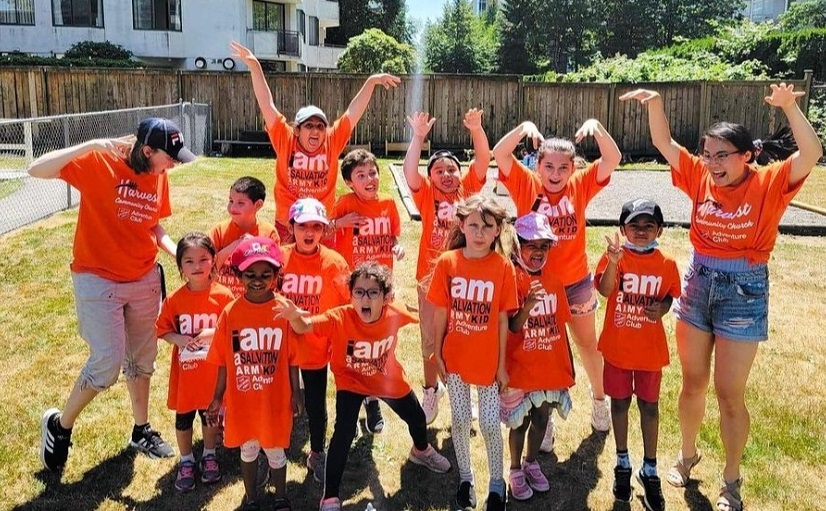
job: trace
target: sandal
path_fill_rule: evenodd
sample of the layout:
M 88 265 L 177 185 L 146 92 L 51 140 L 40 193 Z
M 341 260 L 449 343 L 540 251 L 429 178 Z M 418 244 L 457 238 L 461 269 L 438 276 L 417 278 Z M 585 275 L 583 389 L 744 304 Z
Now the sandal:
M 285 498 L 279 498 L 274 501 L 272 509 L 275 511 L 282 510 L 292 511 L 291 505 L 289 500 Z
M 679 454 L 676 460 L 667 473 L 666 478 L 667 482 L 673 486 L 678 487 L 685 487 L 690 477 L 691 470 L 699 463 L 702 458 L 702 454 L 698 449 L 694 457 L 690 459 L 683 458 L 682 453 Z
M 717 511 L 741 511 L 745 509 L 740 492 L 743 480 L 743 478 L 741 477 L 733 482 L 727 483 L 723 480 L 720 491 L 720 495 L 717 501 L 716 505 Z

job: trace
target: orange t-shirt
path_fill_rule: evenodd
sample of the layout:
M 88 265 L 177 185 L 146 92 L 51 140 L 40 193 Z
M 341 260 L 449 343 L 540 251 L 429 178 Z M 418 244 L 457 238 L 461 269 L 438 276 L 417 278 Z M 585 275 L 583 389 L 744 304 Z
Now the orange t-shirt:
M 346 114 L 341 117 L 331 126 L 327 128 L 327 138 L 316 153 L 307 153 L 299 145 L 292 126 L 288 122 L 286 117 L 279 114 L 274 126 L 267 126 L 267 133 L 276 154 L 274 195 L 276 207 L 275 221 L 286 226 L 289 222 L 289 209 L 298 198 L 313 197 L 323 203 L 327 211 L 332 211 L 334 205 L 336 182 L 339 171 L 339 157 L 348 143 L 352 130 L 350 119 Z
M 338 229 L 336 235 L 336 249 L 345 259 L 351 268 L 355 268 L 361 263 L 367 261 L 375 261 L 393 269 L 394 261 L 392 250 L 401 231 L 400 217 L 393 198 L 389 195 L 380 193 L 376 201 L 364 201 L 358 198 L 355 193 L 349 193 L 339 198 L 335 205 L 334 218 L 339 218 L 349 213 L 355 212 L 366 217 L 366 224 L 358 228 L 350 228 Z
M 73 261 L 70 269 L 76 273 L 91 273 L 112 281 L 121 282 L 135 281 L 149 272 L 155 265 L 157 253 L 157 239 L 152 230 L 161 219 L 171 215 L 167 175 L 136 174 L 123 160 L 114 161 L 106 154 L 97 151 L 93 151 L 73 160 L 61 169 L 59 177 L 80 191 L 81 197 L 73 247 Z
M 416 280 L 420 281 L 432 273 L 436 259 L 444 252 L 447 236 L 455 221 L 456 207 L 460 201 L 477 193 L 481 190 L 485 182 L 479 180 L 474 170 L 470 169 L 461 178 L 459 189 L 454 194 L 444 194 L 435 187 L 429 178 L 424 178 L 420 189 L 412 193 L 415 204 L 420 213 L 422 226 L 422 236 L 420 241 L 416 274 Z
M 319 251 L 311 255 L 299 254 L 293 243 L 282 247 L 284 262 L 280 275 L 281 283 L 280 293 L 294 302 L 297 306 L 314 314 L 319 314 L 350 301 L 349 282 L 350 271 L 344 258 L 335 251 L 319 244 Z M 327 339 L 315 334 L 306 334 L 299 340 L 299 364 L 302 369 L 319 369 L 325 367 L 329 360 L 329 344 Z
M 500 180 L 508 189 L 516 205 L 517 216 L 522 216 L 531 211 L 535 211 L 546 215 L 554 232 L 559 238 L 556 246 L 549 252 L 547 266 L 554 269 L 557 276 L 566 286 L 576 283 L 588 275 L 585 228 L 586 224 L 585 211 L 592 198 L 610 182 L 610 178 L 601 183 L 596 180 L 600 161 L 592 162 L 584 169 L 574 171 L 562 191 L 555 193 L 550 193 L 545 190 L 538 174 L 530 170 L 513 157 L 512 170 L 507 178 L 500 172 Z
M 728 259 L 746 257 L 750 262 L 767 263 L 775 243 L 781 218 L 790 202 L 801 188 L 805 179 L 801 180 L 792 187 L 789 183 L 791 158 L 759 169 L 749 164 L 747 171 L 748 175 L 742 183 L 732 187 L 719 187 L 714 184 L 706 166 L 699 157 L 691 155 L 685 148 L 681 148 L 679 166 L 671 169 L 672 182 L 692 200 L 692 217 L 690 229 L 690 241 L 697 252 L 709 256 Z
M 206 361 L 226 368 L 225 417 L 224 446 L 237 448 L 247 441 L 257 439 L 263 448 L 289 447 L 293 419 L 291 401 L 292 391 L 290 377 L 290 366 L 296 366 L 296 341 L 292 336 L 291 328 L 286 320 L 273 318 L 274 299 L 260 304 L 252 303 L 242 297 L 230 303 L 219 316 L 215 334 Z
M 403 368 L 395 356 L 399 330 L 405 325 L 420 322 L 417 314 L 409 312 L 404 304 L 397 302 L 386 305 L 378 321 L 369 324 L 364 322 L 351 304 L 334 308 L 321 315 L 312 316 L 311 321 L 316 334 L 330 339 L 331 347 L 331 356 L 330 367 L 335 379 L 336 389 L 349 391 L 367 396 L 395 399 L 403 397 L 410 393 L 411 389 Z
M 157 337 L 161 338 L 168 333 L 175 333 L 192 337 L 196 336 L 204 329 L 215 328 L 218 316 L 229 302 L 234 298 L 230 290 L 214 281 L 209 288 L 198 292 L 193 292 L 185 285 L 171 294 L 164 300 L 156 325 Z M 181 360 L 178 346 L 173 346 L 168 390 L 167 407 L 180 413 L 206 409 L 212 400 L 217 376 L 217 367 L 199 359 Z
M 662 301 L 667 296 L 678 298 L 681 292 L 679 272 L 675 260 L 656 249 L 646 255 L 624 248 L 624 254 L 618 265 L 618 280 L 607 300 L 604 323 L 598 346 L 605 360 L 619 368 L 633 370 L 658 371 L 669 363 L 669 354 L 662 319 L 652 321 L 645 316 L 644 309 L 655 300 Z M 598 283 L 608 264 L 608 257 L 604 254 L 597 265 L 595 283 Z
M 217 253 L 219 252 L 246 234 L 270 238 L 280 245 L 280 238 L 276 230 L 274 225 L 268 222 L 258 220 L 254 226 L 247 230 L 243 230 L 229 218 L 214 226 L 210 232 L 210 237 L 214 245 Z M 245 288 L 238 278 L 236 277 L 229 264 L 229 257 L 226 258 L 224 265 L 216 269 L 217 273 L 217 281 L 230 289 L 235 297 L 241 297 L 245 292 Z
M 530 275 L 520 267 L 516 267 L 516 274 L 519 308 L 523 306 L 527 294 L 533 281 L 540 281 L 546 293 L 545 298 L 535 304 L 521 330 L 517 333 L 509 332 L 506 361 L 510 387 L 527 391 L 548 390 L 560 390 L 572 387 L 575 383 L 572 356 L 565 325 L 572 318 L 564 286 L 549 270 L 537 275 Z
M 494 251 L 480 259 L 469 259 L 464 256 L 461 249 L 445 251 L 437 260 L 426 299 L 437 306 L 448 309 L 447 329 L 442 347 L 442 355 L 448 372 L 459 374 L 463 381 L 470 384 L 487 386 L 494 382 L 499 361 L 499 313 L 513 310 L 518 306 L 514 268 L 504 257 Z

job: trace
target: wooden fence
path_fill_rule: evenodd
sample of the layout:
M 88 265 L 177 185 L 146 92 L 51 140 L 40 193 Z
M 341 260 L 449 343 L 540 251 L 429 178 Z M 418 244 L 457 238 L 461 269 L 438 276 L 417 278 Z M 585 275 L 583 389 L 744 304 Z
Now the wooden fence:
M 757 137 L 765 137 L 786 121 L 783 114 L 763 101 L 772 82 L 760 81 L 709 82 L 705 81 L 628 84 L 582 84 L 522 82 L 518 76 L 434 75 L 405 75 L 398 89 L 376 89 L 369 107 L 353 134 L 352 143 L 370 143 L 376 153 L 389 141 L 406 141 L 411 137 L 404 117 L 415 110 L 427 111 L 438 119 L 430 135 L 433 147 L 470 147 L 470 138 L 462 123 L 463 113 L 474 106 L 485 110 L 484 125 L 492 145 L 523 119 L 532 119 L 543 133 L 571 137 L 586 118 L 598 118 L 614 136 L 625 155 L 656 155 L 650 140 L 646 111 L 636 103 L 618 102 L 619 95 L 639 87 L 655 89 L 662 94 L 674 138 L 688 147 L 695 147 L 703 130 L 718 119 L 744 124 Z M 237 139 L 242 130 L 263 130 L 248 73 L 198 72 L 194 71 L 46 68 L 31 67 L 25 68 L 0 68 L 0 118 L 18 118 L 95 111 L 173 103 L 180 99 L 212 104 L 213 139 Z M 320 73 L 275 73 L 267 76 L 276 106 L 290 119 L 302 104 L 318 104 L 331 118 L 343 113 L 367 76 L 359 75 Z M 798 90 L 810 91 L 812 76 L 808 74 L 801 80 L 792 80 Z M 596 150 L 592 142 L 584 144 L 586 154 Z M 805 112 L 809 99 L 808 93 L 800 103 Z

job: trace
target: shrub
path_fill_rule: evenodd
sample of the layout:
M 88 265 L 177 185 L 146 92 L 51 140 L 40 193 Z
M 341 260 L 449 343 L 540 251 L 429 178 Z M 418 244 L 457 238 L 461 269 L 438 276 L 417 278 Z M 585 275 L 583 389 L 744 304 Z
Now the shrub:
M 102 42 L 86 41 L 82 41 L 71 46 L 64 54 L 64 58 L 86 58 L 108 60 L 130 60 L 132 56 L 132 52 L 127 50 L 121 46 L 107 41 Z

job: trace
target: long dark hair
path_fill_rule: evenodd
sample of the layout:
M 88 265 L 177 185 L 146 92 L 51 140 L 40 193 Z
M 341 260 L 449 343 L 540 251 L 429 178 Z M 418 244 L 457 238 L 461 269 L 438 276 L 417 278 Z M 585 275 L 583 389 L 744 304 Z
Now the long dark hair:
M 701 154 L 703 152 L 706 139 L 713 138 L 729 142 L 741 153 L 751 152 L 751 157 L 748 162 L 760 165 L 765 165 L 771 162 L 784 160 L 793 154 L 798 148 L 789 127 L 784 125 L 768 138 L 763 140 L 753 139 L 747 128 L 740 124 L 725 122 L 718 122 L 708 128 L 701 138 L 698 149 Z

